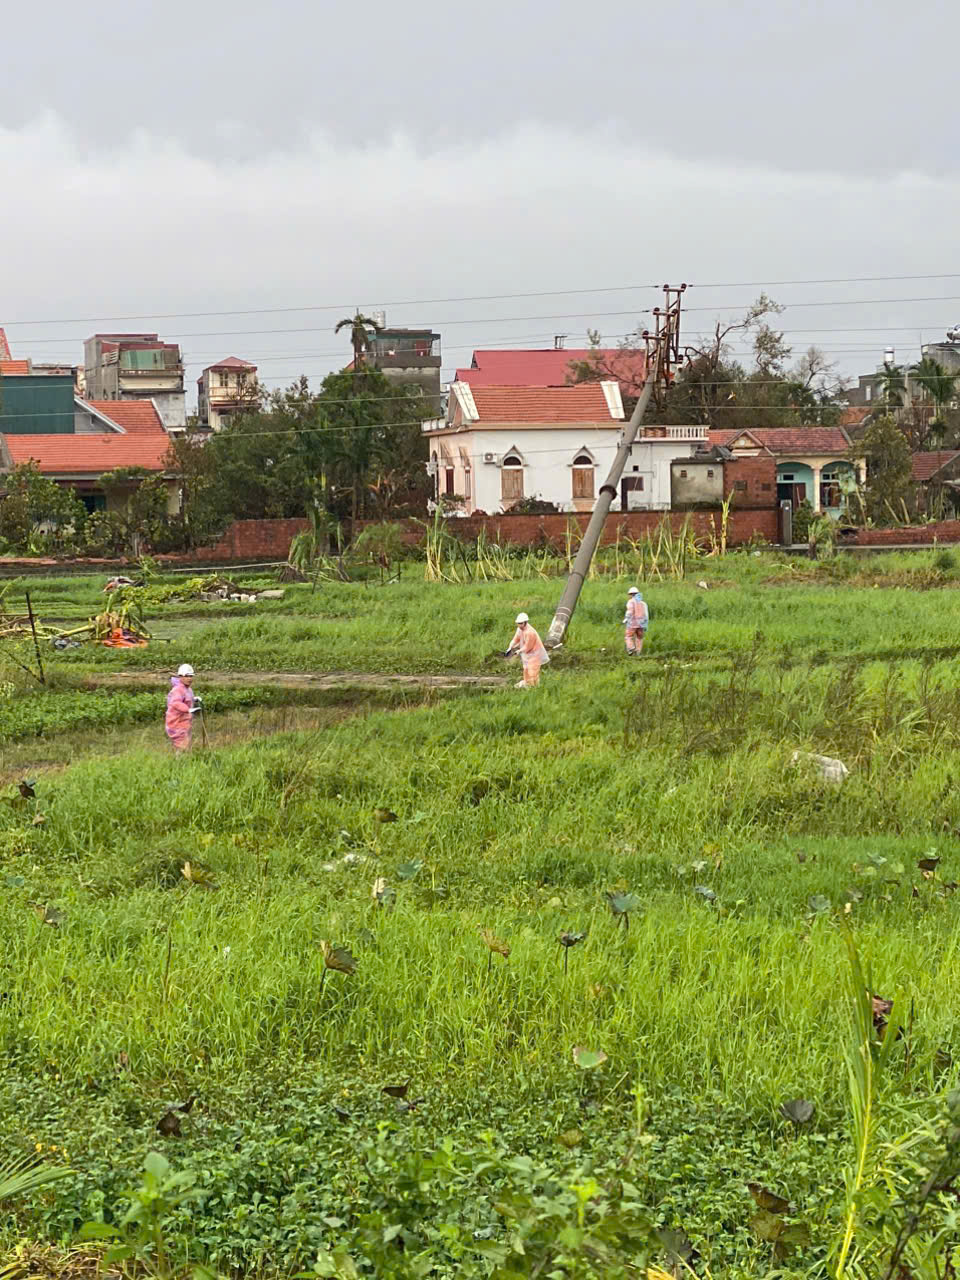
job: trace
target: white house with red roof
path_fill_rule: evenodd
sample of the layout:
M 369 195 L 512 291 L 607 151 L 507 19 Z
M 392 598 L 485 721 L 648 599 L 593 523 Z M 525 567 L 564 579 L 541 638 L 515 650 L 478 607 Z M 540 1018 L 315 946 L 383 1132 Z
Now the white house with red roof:
M 229 357 L 204 369 L 198 381 L 198 423 L 215 431 L 221 430 L 233 415 L 257 407 L 260 393 L 257 378 L 257 365 L 236 357 Z
M 34 432 L 0 433 L 0 472 L 5 472 L 20 464 L 34 462 L 41 474 L 75 490 L 90 511 L 110 508 L 114 500 L 105 492 L 101 479 L 104 473 L 120 468 L 137 467 L 165 479 L 168 496 L 168 513 L 176 514 L 179 509 L 179 484 L 168 457 L 171 442 L 156 405 L 150 400 L 90 401 L 75 397 L 74 430 L 55 433 Z
M 866 480 L 866 460 L 862 456 L 854 462 L 848 456 L 852 440 L 843 427 L 799 427 L 795 428 L 753 428 L 741 430 L 710 430 L 708 444 L 725 448 L 736 458 L 768 453 L 776 459 L 777 501 L 791 501 L 794 511 L 806 502 L 817 512 L 838 516 L 844 506 L 842 486 L 848 476 L 862 486 Z
M 613 380 L 549 386 L 494 386 L 457 380 L 451 385 L 446 416 L 425 422 L 422 429 L 429 443 L 436 498 L 456 499 L 463 514 L 504 512 L 526 498 L 553 503 L 560 511 L 590 511 L 620 443 L 626 421 L 619 383 Z M 690 457 L 706 441 L 705 427 L 645 427 L 633 448 L 612 510 L 665 510 L 670 508 L 670 462 L 679 457 Z

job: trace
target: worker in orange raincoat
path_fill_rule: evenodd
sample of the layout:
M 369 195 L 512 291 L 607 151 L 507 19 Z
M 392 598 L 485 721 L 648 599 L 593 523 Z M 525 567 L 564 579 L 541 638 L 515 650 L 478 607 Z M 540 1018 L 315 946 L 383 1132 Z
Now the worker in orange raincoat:
M 633 586 L 628 589 L 628 598 L 624 620 L 626 653 L 636 656 L 641 654 L 644 640 L 649 622 L 649 609 L 637 587 Z
M 523 670 L 523 678 L 516 684 L 516 688 L 528 688 L 536 686 L 539 682 L 540 669 L 543 663 L 548 663 L 550 659 L 538 633 L 529 623 L 528 614 L 521 612 L 516 619 L 516 631 L 509 647 L 504 656 L 508 658 L 520 654 Z
M 170 679 L 171 688 L 167 697 L 165 724 L 166 733 L 176 751 L 187 751 L 191 745 L 193 716 L 199 711 L 202 705 L 201 701 L 194 693 L 192 687 L 195 669 L 189 664 L 181 664 L 176 675 Z

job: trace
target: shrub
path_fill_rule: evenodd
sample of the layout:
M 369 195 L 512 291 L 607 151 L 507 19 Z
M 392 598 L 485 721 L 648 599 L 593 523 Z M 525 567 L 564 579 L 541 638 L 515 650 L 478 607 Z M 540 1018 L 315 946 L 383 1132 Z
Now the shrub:
M 811 524 L 816 516 L 809 501 L 806 500 L 795 509 L 793 516 L 792 535 L 794 543 L 807 541 Z
M 125 551 L 126 539 L 123 520 L 116 512 L 101 511 L 94 511 L 87 519 L 84 529 L 82 544 L 82 550 L 86 555 L 109 557 L 121 555 Z
M 401 557 L 404 551 L 403 525 L 395 522 L 383 522 L 367 526 L 362 529 L 354 541 L 352 550 L 359 555 L 369 555 L 378 563 L 389 571 L 393 561 Z
M 536 515 L 559 514 L 560 510 L 558 506 L 548 501 L 531 497 L 520 499 L 509 507 L 508 514 L 525 515 Z
M 34 461 L 14 467 L 6 479 L 6 496 L 0 504 L 0 536 L 16 552 L 33 554 L 60 553 L 73 549 L 86 521 L 86 510 L 74 491 L 42 475 Z

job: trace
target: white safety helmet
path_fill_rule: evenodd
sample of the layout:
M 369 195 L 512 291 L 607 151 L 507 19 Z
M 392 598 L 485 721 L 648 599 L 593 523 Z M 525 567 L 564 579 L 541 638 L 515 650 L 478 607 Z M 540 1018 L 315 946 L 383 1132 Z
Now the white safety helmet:
M 529 616 L 524 612 L 522 612 L 517 615 L 516 620 L 516 624 L 526 623 L 529 622 Z
M 191 677 L 195 675 L 194 668 L 189 664 L 185 663 L 180 665 L 177 672 L 177 676 L 189 676 Z
M 628 595 L 632 595 L 639 594 L 638 588 L 632 585 L 628 590 Z

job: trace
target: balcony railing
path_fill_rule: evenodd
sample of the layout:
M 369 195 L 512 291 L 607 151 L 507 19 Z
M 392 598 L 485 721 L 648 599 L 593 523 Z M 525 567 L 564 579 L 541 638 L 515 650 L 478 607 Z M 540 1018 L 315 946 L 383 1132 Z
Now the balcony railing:
M 207 394 L 209 400 L 221 402 L 255 399 L 257 395 L 257 386 L 255 382 L 249 384 L 237 385 L 227 387 L 211 386 Z
M 446 418 L 437 418 L 423 421 L 421 428 L 423 433 L 427 433 L 444 429 L 449 425 Z
M 389 335 L 380 335 L 371 339 L 368 350 L 375 357 L 413 357 L 421 359 L 441 356 L 439 337 L 428 339 L 405 336 L 393 337 Z
M 664 439 L 672 441 L 705 441 L 708 437 L 708 428 L 702 425 L 674 426 L 646 425 L 640 428 L 639 438 L 646 439 Z

